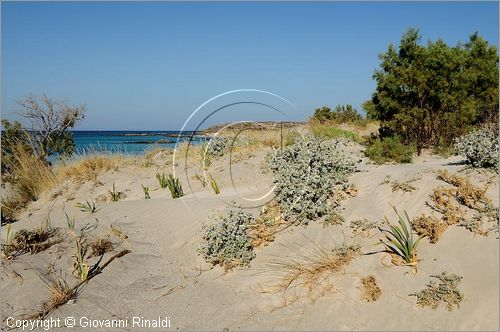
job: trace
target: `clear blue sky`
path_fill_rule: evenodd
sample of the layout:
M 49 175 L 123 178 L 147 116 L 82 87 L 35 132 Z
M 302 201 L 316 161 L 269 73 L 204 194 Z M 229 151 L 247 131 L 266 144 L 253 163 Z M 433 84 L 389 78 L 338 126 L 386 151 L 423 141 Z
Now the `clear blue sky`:
M 86 103 L 88 110 L 87 118 L 77 129 L 179 130 L 189 114 L 207 99 L 225 91 L 243 88 L 261 89 L 278 94 L 294 103 L 303 117 L 309 116 L 315 107 L 349 103 L 360 109 L 363 102 L 369 98 L 375 86 L 372 75 L 378 64 L 378 54 L 385 51 L 389 43 L 398 43 L 402 33 L 409 27 L 419 27 L 424 40 L 440 38 L 451 44 L 467 40 L 470 33 L 476 31 L 491 43 L 498 45 L 498 2 L 420 2 L 402 3 L 398 2 L 370 3 L 363 2 L 273 3 L 247 3 L 95 2 L 63 3 L 8 2 L 2 1 L 2 116 L 8 118 L 15 105 L 14 101 L 30 93 L 69 98 L 74 103 Z

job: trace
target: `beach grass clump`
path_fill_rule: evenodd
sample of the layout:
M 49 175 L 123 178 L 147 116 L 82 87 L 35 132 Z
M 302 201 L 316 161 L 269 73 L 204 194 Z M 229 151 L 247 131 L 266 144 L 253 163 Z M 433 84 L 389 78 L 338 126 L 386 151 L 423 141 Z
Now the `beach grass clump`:
M 110 240 L 110 236 L 109 235 L 107 236 L 99 236 L 89 243 L 90 251 L 88 258 L 92 257 L 101 256 L 108 252 L 109 252 L 115 248 L 115 243 Z
M 79 211 L 86 212 L 95 213 L 99 211 L 101 209 L 97 206 L 96 206 L 95 202 L 87 200 L 86 199 L 85 203 L 78 202 L 75 206 L 81 210 Z
M 203 239 L 204 243 L 201 249 L 203 255 L 207 262 L 215 265 L 218 264 L 228 269 L 238 266 L 247 266 L 255 256 L 253 249 L 251 237 L 249 235 L 250 225 L 253 221 L 253 217 L 248 213 L 242 210 L 230 209 L 226 216 L 222 216 L 217 218 L 216 222 L 203 228 Z
M 385 236 L 385 240 L 381 239 L 381 243 L 385 245 L 387 249 L 387 251 L 393 255 L 393 263 L 401 265 L 416 266 L 417 262 L 417 248 L 422 237 L 418 236 L 415 240 L 412 232 L 410 219 L 405 210 L 405 219 L 401 216 L 395 208 L 394 209 L 398 217 L 399 226 L 392 225 L 385 216 L 385 220 L 389 227 L 389 229 L 381 229 Z M 398 261 L 397 258 L 402 259 L 402 262 Z
M 403 144 L 399 137 L 396 136 L 392 137 L 388 137 L 383 139 L 377 138 L 366 141 L 366 147 L 364 154 L 376 164 L 393 163 L 411 163 L 416 152 L 416 147 L 413 145 L 407 145 Z
M 460 137 L 455 140 L 455 150 L 460 154 L 466 157 L 467 162 L 473 167 L 484 168 L 492 168 L 496 169 L 498 167 L 499 157 L 499 139 L 497 131 L 487 128 L 483 128 L 475 130 L 468 134 Z
M 125 195 L 123 192 L 119 191 L 116 190 L 115 184 L 113 181 L 112 190 L 108 190 L 109 195 L 110 197 L 110 201 L 113 202 L 117 202 L 125 197 Z
M 38 228 L 32 230 L 22 229 L 15 232 L 10 229 L 10 224 L 8 227 L 7 237 L 5 243 L 2 244 L 2 251 L 4 256 L 13 258 L 26 253 L 35 254 L 43 251 L 58 243 L 62 242 L 64 239 L 59 229 L 52 226 L 49 218 L 46 218 Z
M 437 279 L 438 281 L 431 280 L 429 284 L 426 285 L 426 288 L 417 293 L 410 294 L 410 296 L 417 296 L 417 305 L 423 307 L 427 306 L 436 309 L 443 304 L 450 312 L 455 306 L 459 309 L 459 304 L 464 300 L 464 296 L 458 288 L 461 281 L 462 277 L 455 274 L 450 274 L 447 272 L 443 272 L 439 275 L 431 275 L 431 277 Z
M 2 197 L 1 202 L 1 225 L 13 223 L 13 222 L 17 221 L 17 213 L 24 207 L 22 202 L 19 201 L 14 199 Z
M 360 255 L 360 247 L 356 245 L 352 245 L 342 244 L 330 250 L 315 244 L 310 248 L 303 248 L 305 251 L 296 258 L 277 258 L 269 263 L 269 268 L 280 275 L 281 277 L 275 286 L 275 290 L 284 294 L 291 288 L 300 288 L 306 292 L 299 297 L 306 297 L 313 301 L 322 296 L 330 289 L 330 278 L 350 264 L 354 259 Z
M 65 277 L 59 276 L 55 281 L 48 281 L 42 280 L 51 294 L 51 296 L 49 300 L 43 303 L 41 309 L 35 314 L 28 318 L 32 319 L 43 319 L 49 315 L 52 312 L 69 301 L 73 299 L 77 296 L 78 288 L 70 287 Z
M 174 177 L 172 174 L 169 174 L 166 180 L 167 182 L 167 186 L 171 194 L 172 198 L 179 198 L 183 196 L 184 196 L 182 185 L 180 182 L 179 178 Z
M 382 293 L 380 288 L 377 284 L 375 276 L 371 275 L 361 278 L 362 290 L 361 298 L 367 302 L 373 302 L 377 301 L 380 297 Z
M 165 189 L 163 188 L 167 188 L 168 184 L 167 177 L 164 173 L 159 173 L 158 171 L 156 174 L 156 178 L 159 184 L 160 188 Z
M 51 189 L 57 185 L 58 181 L 57 177 L 48 163 L 36 157 L 31 153 L 20 145 L 13 146 L 12 158 L 16 160 L 12 163 L 10 172 L 7 180 L 12 186 L 11 194 L 7 197 L 2 197 L 2 219 L 5 223 L 9 220 L 15 220 L 16 214 L 26 207 L 31 202 L 37 200 L 42 193 Z
M 340 202 L 332 197 L 338 189 L 344 188 L 348 181 L 348 176 L 355 171 L 356 167 L 353 160 L 343 151 L 344 143 L 340 140 L 336 140 L 325 142 L 315 138 L 308 137 L 306 140 L 302 140 L 278 152 L 270 158 L 270 167 L 274 174 L 275 198 L 281 207 L 284 219 L 298 225 L 307 225 L 310 221 L 322 218 L 326 218 L 335 214 Z
M 78 182 L 82 183 L 88 181 L 92 181 L 96 182 L 98 175 L 104 172 L 117 169 L 124 164 L 124 159 L 120 154 L 111 155 L 97 154 L 82 156 L 76 161 L 64 166 L 65 165 L 57 167 L 57 173 L 62 175 L 62 179 L 73 179 Z

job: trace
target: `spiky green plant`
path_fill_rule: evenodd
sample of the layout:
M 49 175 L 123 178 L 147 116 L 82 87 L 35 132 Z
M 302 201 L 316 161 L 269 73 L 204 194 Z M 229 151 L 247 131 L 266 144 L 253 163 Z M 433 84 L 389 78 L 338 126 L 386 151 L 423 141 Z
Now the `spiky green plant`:
M 176 178 L 171 174 L 169 174 L 167 180 L 168 188 L 173 198 L 179 198 L 183 196 L 184 196 L 183 189 L 181 184 L 178 178 Z
M 83 240 L 81 238 L 79 239 L 75 239 L 75 245 L 76 243 L 75 252 L 75 256 L 74 269 L 78 277 L 83 281 L 87 279 L 89 271 L 89 267 L 87 263 L 85 262 L 84 258 L 87 251 L 87 247 Z
M 149 187 L 145 186 L 141 184 L 142 190 L 143 188 L 144 195 L 144 199 L 150 199 L 150 191 Z
M 116 191 L 115 184 L 113 181 L 113 185 L 112 190 L 108 190 L 108 191 L 110 195 L 110 199 L 112 202 L 116 202 L 123 198 L 123 193 L 118 191 Z
M 212 176 L 209 172 L 209 174 L 210 184 L 213 190 L 216 195 L 220 193 L 220 189 L 216 181 Z
M 160 174 L 158 171 L 156 174 L 156 179 L 158 180 L 159 184 L 162 189 L 166 188 L 168 185 L 168 181 L 166 175 L 163 173 Z
M 397 215 L 399 226 L 391 225 L 385 217 L 386 221 L 389 225 L 389 229 L 380 229 L 385 235 L 386 239 L 381 241 L 388 249 L 388 251 L 402 258 L 407 265 L 415 266 L 417 263 L 417 247 L 420 241 L 423 237 L 418 237 L 414 240 L 410 219 L 406 211 L 404 212 L 406 220 L 400 215 L 395 207 L 393 208 Z
M 69 230 L 74 230 L 75 220 L 75 218 L 70 218 L 68 214 L 64 211 L 65 216 L 66 218 L 66 222 Z
M 97 207 L 93 201 L 86 200 L 85 203 L 78 202 L 76 205 L 76 207 L 80 209 L 80 211 L 94 213 L 100 210 L 101 209 Z

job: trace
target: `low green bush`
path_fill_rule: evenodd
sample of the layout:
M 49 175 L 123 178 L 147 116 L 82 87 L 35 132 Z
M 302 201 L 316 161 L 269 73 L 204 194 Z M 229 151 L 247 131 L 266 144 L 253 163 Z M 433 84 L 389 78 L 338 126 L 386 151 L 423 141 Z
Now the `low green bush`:
M 398 136 L 393 136 L 382 139 L 378 138 L 369 140 L 365 143 L 367 146 L 364 152 L 364 154 L 377 164 L 390 163 L 388 162 L 405 163 L 411 163 L 413 159 L 413 155 L 416 153 L 416 149 L 415 145 L 407 145 L 403 144 Z
M 488 128 L 485 128 L 476 130 L 464 136 L 460 137 L 455 140 L 455 148 L 458 153 L 466 157 L 468 163 L 474 167 L 493 168 L 497 167 L 499 159 L 499 148 L 498 133 Z
M 361 139 L 357 133 L 339 128 L 338 125 L 332 123 L 330 124 L 326 123 L 322 124 L 316 123 L 318 124 L 311 124 L 310 128 L 313 134 L 317 137 L 324 139 L 333 139 L 342 137 L 351 140 L 355 142 L 361 142 Z
M 255 256 L 252 245 L 250 236 L 248 235 L 249 227 L 253 219 L 250 214 L 242 210 L 238 210 L 230 209 L 227 216 L 219 217 L 215 223 L 203 228 L 203 238 L 204 242 L 201 251 L 206 261 L 213 264 L 219 264 L 228 268 L 240 265 L 247 265 Z
M 282 209 L 284 219 L 297 225 L 306 225 L 311 221 L 322 218 L 329 219 L 337 216 L 336 208 L 341 204 L 333 197 L 334 192 L 345 187 L 348 183 L 348 178 L 356 169 L 354 160 L 344 151 L 345 147 L 343 140 L 322 141 L 316 138 L 306 137 L 305 140 L 301 140 L 296 143 L 277 152 L 270 160 L 270 167 L 274 175 L 275 193 L 275 199 Z

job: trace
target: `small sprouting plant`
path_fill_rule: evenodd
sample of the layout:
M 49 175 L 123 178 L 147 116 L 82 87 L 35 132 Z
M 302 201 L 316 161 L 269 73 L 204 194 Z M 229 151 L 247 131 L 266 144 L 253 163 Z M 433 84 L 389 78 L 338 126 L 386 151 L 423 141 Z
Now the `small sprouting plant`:
M 158 180 L 159 184 L 162 189 L 166 188 L 168 185 L 168 181 L 166 175 L 163 173 L 160 174 L 159 172 L 157 173 L 156 174 L 156 179 Z
M 144 195 L 144 199 L 150 199 L 150 188 L 141 184 L 142 190 L 143 188 Z
M 112 190 L 108 190 L 108 191 L 110 195 L 110 199 L 112 202 L 116 202 L 123 198 L 123 193 L 118 191 L 116 191 L 115 184 L 113 181 L 113 185 Z
M 207 183 L 207 182 L 203 176 L 201 176 L 197 173 L 195 176 L 195 180 L 196 178 L 201 183 L 203 187 L 206 187 Z
M 455 274 L 448 274 L 447 272 L 443 272 L 439 275 L 432 275 L 430 276 L 440 281 L 438 282 L 432 281 L 426 285 L 426 288 L 417 293 L 410 294 L 410 296 L 417 296 L 417 305 L 424 307 L 425 306 L 429 306 L 433 309 L 437 309 L 441 304 L 445 304 L 447 309 L 451 311 L 455 305 L 459 308 L 459 303 L 462 302 L 464 297 L 458 288 L 461 281 L 462 277 Z
M 168 188 L 173 198 L 179 198 L 183 196 L 184 196 L 183 189 L 179 179 L 174 177 L 172 174 L 169 174 L 167 180 Z
M 78 202 L 76 205 L 76 207 L 80 209 L 80 211 L 94 213 L 100 210 L 100 208 L 96 206 L 96 204 L 92 201 L 86 200 L 85 203 Z M 113 185 L 113 192 L 114 190 L 114 183 Z
M 83 281 L 87 279 L 89 271 L 89 266 L 85 261 L 85 257 L 87 250 L 87 246 L 84 239 L 82 237 L 75 239 L 75 254 L 74 271 L 80 279 Z
M 212 189 L 216 195 L 220 193 L 220 189 L 216 181 L 212 176 L 213 175 L 209 174 L 210 184 L 212 188 Z
M 11 247 L 11 241 L 14 234 L 11 224 L 8 224 L 7 227 L 5 242 L 6 243 L 2 244 L 2 249 L 3 255 L 7 258 L 9 258 L 12 250 Z
M 411 227 L 411 222 L 406 210 L 405 213 L 406 220 L 402 218 L 395 208 L 394 209 L 398 217 L 399 226 L 391 225 L 385 217 L 386 222 L 390 225 L 388 230 L 382 229 L 381 230 L 385 235 L 386 239 L 381 241 L 388 249 L 389 252 L 403 259 L 406 265 L 416 266 L 417 262 L 417 247 L 420 241 L 424 237 L 417 237 L 416 241 L 414 239 Z
M 65 216 L 67 225 L 69 230 L 71 231 L 74 230 L 75 220 L 75 218 L 74 217 L 70 218 L 68 214 L 64 211 Z

